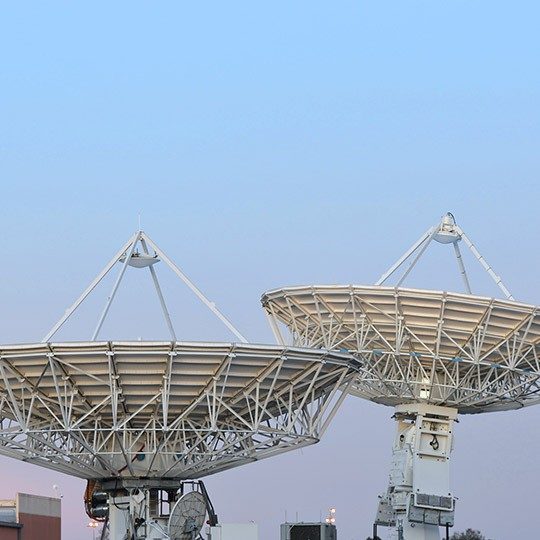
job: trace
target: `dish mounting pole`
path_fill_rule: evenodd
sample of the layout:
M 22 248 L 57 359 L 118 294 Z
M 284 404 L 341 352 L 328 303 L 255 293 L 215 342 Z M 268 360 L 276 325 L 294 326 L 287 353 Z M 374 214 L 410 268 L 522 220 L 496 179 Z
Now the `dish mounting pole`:
M 454 216 L 449 212 L 444 215 L 439 224 L 432 227 L 421 236 L 416 243 L 410 247 L 379 279 L 375 284 L 378 286 L 382 285 L 416 253 L 416 255 L 408 267 L 398 281 L 396 287 L 399 287 L 410 273 L 424 253 L 431 242 L 434 240 L 442 244 L 452 244 L 459 271 L 463 281 L 465 290 L 468 294 L 472 294 L 469 278 L 464 263 L 458 243 L 462 240 L 483 268 L 508 300 L 514 300 L 514 298 L 503 282 L 500 276 L 495 273 L 492 267 L 486 260 L 462 229 L 456 224 Z
M 43 338 L 41 342 L 48 342 L 63 326 L 89 295 L 109 273 L 117 262 L 122 262 L 122 267 L 115 282 L 98 321 L 92 336 L 92 341 L 96 341 L 128 266 L 139 268 L 148 267 L 150 272 L 166 323 L 172 340 L 176 342 L 176 335 L 157 275 L 153 265 L 161 260 L 165 262 L 177 276 L 218 319 L 243 343 L 247 343 L 247 339 L 241 334 L 227 317 L 202 292 L 156 244 L 144 231 L 139 230 L 128 240 L 106 265 L 103 269 Z M 139 242 L 144 252 L 140 255 L 136 249 Z M 150 255 L 148 245 L 156 252 L 154 256 Z
M 395 533 L 393 538 L 408 540 L 440 540 L 440 528 L 454 526 L 455 499 L 449 485 L 451 455 L 453 444 L 453 425 L 457 417 L 457 409 L 423 403 L 396 406 L 394 418 L 397 422 L 388 490 L 380 497 L 375 525 L 390 527 Z

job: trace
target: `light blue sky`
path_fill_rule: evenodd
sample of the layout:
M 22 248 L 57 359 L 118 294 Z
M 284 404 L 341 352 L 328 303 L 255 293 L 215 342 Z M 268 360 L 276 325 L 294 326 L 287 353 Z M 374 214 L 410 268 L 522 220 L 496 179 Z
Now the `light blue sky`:
M 356 2 L 235 3 L 51 2 L 3 6 L 0 18 L 0 192 L 3 260 L 0 284 L 0 342 L 38 340 L 112 254 L 135 231 L 139 212 L 145 229 L 254 342 L 272 340 L 258 301 L 263 290 L 283 285 L 310 283 L 371 283 L 415 238 L 450 209 L 519 299 L 540 304 L 539 275 L 540 70 L 539 9 L 538 2 L 462 1 Z M 226 521 L 255 519 L 261 523 L 261 540 L 275 540 L 286 508 L 290 516 L 316 520 L 331 505 L 337 506 L 340 540 L 362 540 L 369 534 L 378 493 L 385 489 L 394 427 L 391 410 L 349 398 L 323 442 L 314 447 L 208 479 L 220 517 Z M 462 419 L 456 434 L 454 485 L 459 500 L 457 525 L 480 527 L 495 540 L 533 537 L 537 532 L 536 516 L 540 409 Z M 60 484 L 65 494 L 64 539 L 75 540 L 88 533 L 82 510 L 83 483 L 1 458 L 0 498 L 22 489 L 52 495 L 52 483 Z M 129 277 L 103 333 L 104 337 L 166 337 L 150 284 L 135 273 Z M 230 339 L 229 335 L 160 267 L 180 337 L 187 339 Z M 461 287 L 449 252 L 437 245 L 409 283 L 417 286 L 455 289 Z M 103 288 L 59 338 L 88 339 L 105 293 Z M 472 285 L 484 295 L 497 291 L 475 270 Z

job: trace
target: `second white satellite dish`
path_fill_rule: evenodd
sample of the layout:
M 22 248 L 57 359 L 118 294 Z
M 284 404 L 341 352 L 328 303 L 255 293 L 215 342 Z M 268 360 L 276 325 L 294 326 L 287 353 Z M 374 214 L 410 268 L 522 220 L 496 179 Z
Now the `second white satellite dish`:
M 202 493 L 196 491 L 192 491 L 183 495 L 175 504 L 169 518 L 168 528 L 170 540 L 196 540 L 205 523 L 206 513 L 206 501 Z

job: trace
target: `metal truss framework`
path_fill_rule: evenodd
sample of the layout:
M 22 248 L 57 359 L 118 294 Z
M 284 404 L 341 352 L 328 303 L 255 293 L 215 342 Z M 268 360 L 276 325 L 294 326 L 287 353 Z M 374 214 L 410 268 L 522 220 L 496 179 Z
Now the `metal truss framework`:
M 164 342 L 89 342 L 79 343 L 16 345 L 0 349 L 0 454 L 33 463 L 75 476 L 88 479 L 127 478 L 194 479 L 317 442 L 336 412 L 352 383 L 353 368 L 347 356 L 329 352 L 274 346 Z
M 402 403 L 423 402 L 457 408 L 462 413 L 512 409 L 537 402 L 540 398 L 540 316 L 537 307 L 509 301 L 452 293 L 383 287 L 339 286 L 290 287 L 264 294 L 262 301 L 278 341 L 286 343 L 279 323 L 284 323 L 291 331 L 293 345 L 348 351 L 358 358 L 363 365 L 351 392 L 370 400 L 392 406 Z
M 128 266 L 141 269 L 148 267 L 172 341 L 178 340 L 170 317 L 154 266 L 158 261 L 163 260 L 177 276 L 197 297 L 230 331 L 241 342 L 247 344 L 247 340 L 224 314 L 201 291 L 150 237 L 143 230 L 138 230 L 120 249 L 74 303 L 70 306 L 42 340 L 44 343 L 50 341 L 53 337 L 62 327 L 90 294 L 109 273 L 118 262 L 122 265 L 91 338 L 92 342 L 97 339 Z M 155 253 L 152 257 L 148 248 L 153 248 Z M 138 250 L 139 244 L 142 249 L 142 254 Z
M 418 262 L 433 240 L 442 244 L 452 244 L 459 271 L 463 281 L 466 293 L 472 294 L 470 283 L 458 243 L 462 240 L 489 276 L 495 283 L 508 300 L 515 300 L 503 282 L 501 277 L 497 275 L 460 226 L 456 224 L 453 214 L 447 213 L 437 225 L 431 227 L 385 272 L 375 284 L 381 286 L 409 260 L 409 265 L 397 282 L 396 287 L 400 287 Z
M 454 498 L 449 488 L 449 466 L 453 432 L 452 425 L 457 413 L 476 413 L 519 408 L 540 402 L 540 315 L 537 307 L 516 302 L 500 278 L 457 224 L 452 214 L 446 214 L 438 224 L 431 228 L 372 286 L 310 286 L 285 288 L 268 292 L 261 299 L 277 342 L 284 344 L 291 339 L 295 346 L 322 347 L 349 353 L 358 359 L 361 367 L 350 392 L 378 403 L 396 407 L 398 425 L 388 491 L 381 497 L 373 536 L 377 537 L 377 524 L 393 527 L 393 539 L 439 540 L 439 526 L 446 526 L 447 534 L 454 521 Z M 467 294 L 401 288 L 404 282 L 432 241 L 452 245 Z M 507 299 L 502 300 L 473 296 L 459 246 L 462 239 Z M 401 274 L 395 287 L 382 286 L 408 262 L 408 266 Z M 282 333 L 282 324 L 290 331 L 290 336 Z

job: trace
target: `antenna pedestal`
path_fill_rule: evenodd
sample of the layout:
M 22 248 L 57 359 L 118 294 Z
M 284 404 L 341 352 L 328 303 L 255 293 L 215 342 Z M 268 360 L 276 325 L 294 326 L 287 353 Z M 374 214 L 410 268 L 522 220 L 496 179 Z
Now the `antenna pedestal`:
M 397 405 L 395 416 L 397 423 L 396 437 L 394 443 L 388 491 L 380 497 L 376 524 L 394 528 L 394 540 L 440 540 L 439 528 L 448 525 L 453 527 L 455 500 L 449 487 L 449 473 L 450 455 L 452 450 L 453 424 L 457 416 L 457 409 L 424 404 Z
M 122 540 L 129 538 L 152 540 L 162 539 L 167 532 L 167 516 L 161 516 L 155 495 L 148 488 L 139 490 L 132 490 L 126 495 L 109 494 L 108 505 L 108 524 L 110 540 Z
M 99 519 L 103 521 L 107 517 L 108 540 L 162 540 L 166 538 L 184 540 L 198 540 L 208 512 L 210 525 L 217 525 L 217 517 L 203 482 L 199 481 L 183 481 L 172 479 L 153 479 L 117 478 L 97 482 L 100 492 L 91 494 L 87 507 L 88 515 L 94 519 L 99 511 Z M 99 498 L 99 507 L 92 503 Z M 102 500 L 106 497 L 106 505 L 102 506 Z
M 129 479 L 118 478 L 100 482 L 100 489 L 99 496 L 105 495 L 107 499 L 106 506 L 102 508 L 98 507 L 101 512 L 101 519 L 107 518 L 108 536 L 109 540 L 139 539 L 156 540 L 167 537 L 169 512 L 178 497 L 177 493 L 182 488 L 182 481 L 170 479 Z

